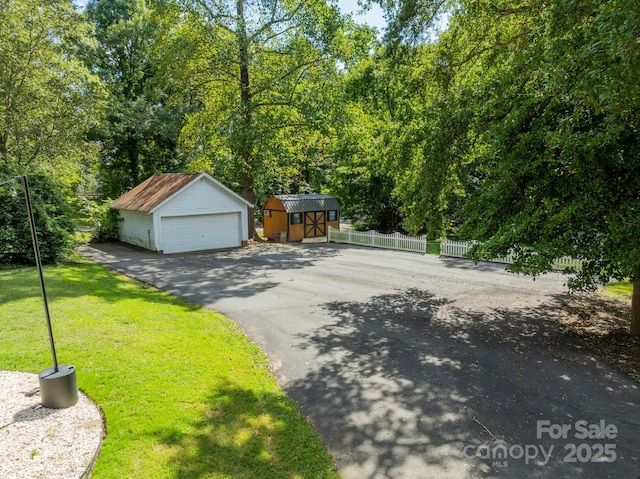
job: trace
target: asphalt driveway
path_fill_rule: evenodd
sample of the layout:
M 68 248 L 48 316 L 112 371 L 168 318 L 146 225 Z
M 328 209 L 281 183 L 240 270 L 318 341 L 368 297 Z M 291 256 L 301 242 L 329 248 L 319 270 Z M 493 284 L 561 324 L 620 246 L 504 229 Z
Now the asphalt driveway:
M 326 443 L 344 478 L 464 478 L 497 477 L 522 478 L 640 478 L 640 386 L 566 338 L 553 319 L 565 298 L 564 277 L 552 274 L 534 280 L 505 272 L 502 266 L 390 251 L 324 244 L 297 246 L 272 244 L 227 251 L 162 256 L 115 243 L 80 249 L 85 256 L 159 288 L 221 312 L 235 321 L 268 355 L 281 386 L 295 399 Z

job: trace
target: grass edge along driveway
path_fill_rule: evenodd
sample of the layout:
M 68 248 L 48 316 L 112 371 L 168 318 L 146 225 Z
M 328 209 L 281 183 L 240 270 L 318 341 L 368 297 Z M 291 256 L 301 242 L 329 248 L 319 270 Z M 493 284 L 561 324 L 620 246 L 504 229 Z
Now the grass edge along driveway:
M 191 478 L 336 478 L 340 477 L 324 445 L 295 403 L 282 392 L 269 370 L 265 356 L 228 318 L 124 277 L 80 258 L 62 265 L 45 267 L 45 278 L 59 364 L 73 364 L 77 370 L 78 386 L 104 410 L 107 423 L 107 434 L 93 474 L 93 479 L 118 477 Z M 0 369 L 37 373 L 52 364 L 36 268 L 0 270 Z

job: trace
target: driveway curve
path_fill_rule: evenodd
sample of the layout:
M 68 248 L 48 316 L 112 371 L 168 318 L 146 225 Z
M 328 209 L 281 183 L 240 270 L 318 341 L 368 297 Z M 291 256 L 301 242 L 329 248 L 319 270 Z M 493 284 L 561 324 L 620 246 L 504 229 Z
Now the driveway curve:
M 345 479 L 384 478 L 640 478 L 640 385 L 565 337 L 555 317 L 565 298 L 564 277 L 553 273 L 536 279 L 510 274 L 497 265 L 332 244 L 291 245 L 267 244 L 234 250 L 162 256 L 116 243 L 80 248 L 81 253 L 92 260 L 191 301 L 224 313 L 267 353 L 281 386 L 300 406 L 327 445 Z

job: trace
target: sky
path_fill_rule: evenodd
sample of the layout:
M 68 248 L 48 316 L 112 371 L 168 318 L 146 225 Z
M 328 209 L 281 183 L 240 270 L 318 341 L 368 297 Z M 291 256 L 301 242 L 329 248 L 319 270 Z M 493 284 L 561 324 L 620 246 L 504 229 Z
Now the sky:
M 339 7 L 342 13 L 350 13 L 354 15 L 354 19 L 360 23 L 366 23 L 371 26 L 378 28 L 380 34 L 384 33 L 384 30 L 386 26 L 386 22 L 383 16 L 383 12 L 378 4 L 373 4 L 369 11 L 359 14 L 357 13 L 363 11 L 358 5 L 356 0 L 338 0 Z

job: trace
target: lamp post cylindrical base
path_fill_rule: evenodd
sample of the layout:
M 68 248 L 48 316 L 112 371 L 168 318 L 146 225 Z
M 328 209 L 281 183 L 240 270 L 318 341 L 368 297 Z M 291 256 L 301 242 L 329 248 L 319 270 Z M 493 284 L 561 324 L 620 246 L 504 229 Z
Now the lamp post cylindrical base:
M 47 408 L 59 409 L 74 406 L 78 401 L 78 391 L 76 377 L 76 371 L 73 365 L 59 365 L 57 373 L 54 367 L 43 370 L 38 376 L 39 380 L 42 405 Z

